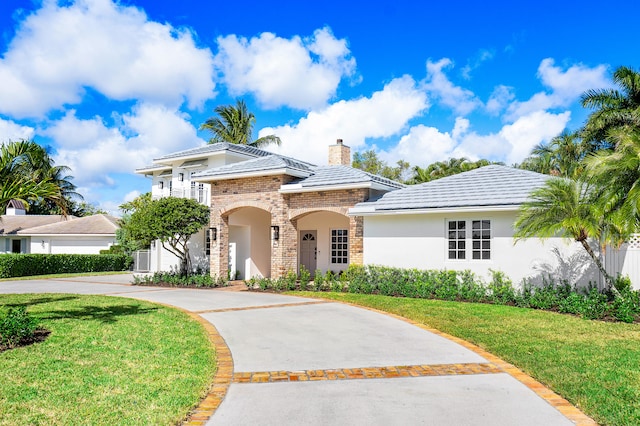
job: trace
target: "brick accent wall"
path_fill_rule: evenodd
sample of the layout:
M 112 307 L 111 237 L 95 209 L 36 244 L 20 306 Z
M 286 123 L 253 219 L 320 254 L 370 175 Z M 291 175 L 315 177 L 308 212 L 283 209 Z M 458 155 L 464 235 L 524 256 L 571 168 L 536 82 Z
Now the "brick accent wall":
M 258 207 L 271 213 L 271 224 L 279 227 L 279 240 L 270 242 L 271 252 L 271 278 L 283 277 L 289 270 L 297 271 L 298 263 L 298 238 L 297 219 L 311 213 L 325 210 L 344 213 L 357 203 L 368 200 L 369 189 L 356 189 L 333 191 L 322 191 L 291 194 L 282 194 L 278 192 L 281 186 L 291 182 L 294 178 L 284 175 L 216 181 L 211 183 L 211 227 L 218 227 L 218 239 L 212 242 L 210 262 L 212 275 L 226 276 L 228 265 L 228 244 L 229 238 L 228 221 L 229 215 L 243 207 Z M 358 217 L 349 217 L 349 257 L 352 264 L 363 264 L 363 219 Z

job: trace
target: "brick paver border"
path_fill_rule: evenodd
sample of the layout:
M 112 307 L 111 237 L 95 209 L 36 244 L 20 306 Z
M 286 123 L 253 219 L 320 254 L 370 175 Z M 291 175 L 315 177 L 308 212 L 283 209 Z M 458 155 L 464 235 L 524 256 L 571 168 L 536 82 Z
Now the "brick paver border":
M 201 324 L 205 329 L 210 340 L 215 348 L 216 354 L 217 370 L 212 384 L 203 400 L 198 405 L 195 409 L 190 412 L 187 419 L 181 424 L 191 426 L 200 426 L 205 424 L 222 402 L 227 392 L 233 376 L 233 361 L 230 349 L 222 337 L 214 326 L 199 315 L 193 312 L 182 310 Z
M 243 372 L 235 372 L 233 376 L 233 383 L 263 383 L 309 381 L 323 381 L 386 378 L 437 376 L 460 375 L 489 374 L 505 373 L 502 369 L 490 363 L 465 363 L 463 364 L 437 364 L 381 367 L 319 370 L 287 371 Z

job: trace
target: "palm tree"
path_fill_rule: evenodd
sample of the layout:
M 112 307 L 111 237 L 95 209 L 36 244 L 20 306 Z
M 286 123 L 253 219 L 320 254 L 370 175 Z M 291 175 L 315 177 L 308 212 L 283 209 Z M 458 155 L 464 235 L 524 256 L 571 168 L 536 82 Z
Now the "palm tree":
M 583 161 L 589 154 L 593 152 L 591 145 L 584 143 L 577 132 L 570 132 L 565 130 L 559 135 L 555 137 L 547 144 L 540 144 L 533 148 L 530 155 L 519 167 L 525 169 L 555 176 L 559 176 L 572 178 L 576 178 L 584 172 L 584 165 Z
M 29 201 L 42 200 L 50 201 L 58 206 L 66 213 L 66 209 L 62 190 L 59 184 L 46 172 L 35 167 L 44 158 L 43 154 L 44 148 L 33 141 L 22 140 L 5 144 L 0 147 L 0 210 L 4 210 L 11 199 L 19 200 L 26 206 Z
M 422 183 L 468 171 L 481 167 L 493 164 L 504 164 L 497 162 L 492 162 L 485 159 L 481 159 L 474 162 L 463 157 L 461 158 L 451 158 L 445 161 L 439 161 L 431 164 L 424 168 L 416 166 L 412 169 L 413 174 L 409 182 L 412 184 Z
M 619 246 L 629 234 L 626 221 L 621 219 L 619 212 L 610 212 L 607 204 L 600 201 L 605 199 L 601 196 L 599 188 L 583 180 L 574 180 L 563 178 L 550 178 L 545 185 L 532 193 L 528 201 L 521 206 L 519 216 L 515 223 L 515 234 L 516 242 L 522 238 L 539 237 L 543 239 L 556 236 L 575 239 L 581 245 L 594 262 L 607 282 L 607 288 L 612 292 L 616 293 L 612 278 L 607 272 L 599 257 L 591 246 L 590 241 L 599 241 L 602 251 L 606 245 Z
M 223 105 L 215 108 L 216 117 L 210 118 L 200 126 L 200 130 L 207 130 L 211 132 L 212 136 L 208 143 L 226 142 L 236 144 L 242 144 L 257 147 L 263 147 L 273 143 L 277 145 L 281 144 L 280 138 L 274 135 L 269 135 L 253 140 L 253 130 L 256 119 L 253 113 L 248 110 L 244 100 L 241 99 L 236 101 L 236 105 Z
M 620 89 L 609 89 L 589 90 L 582 95 L 581 100 L 583 107 L 595 109 L 589 117 L 582 131 L 582 136 L 588 143 L 601 144 L 606 141 L 612 130 L 623 128 L 640 128 L 640 74 L 629 67 L 621 66 L 614 71 L 613 81 Z
M 587 171 L 592 179 L 603 187 L 603 196 L 607 199 L 610 209 L 621 209 L 621 215 L 629 220 L 634 227 L 638 229 L 637 225 L 640 220 L 640 129 L 633 131 L 628 131 L 624 129 L 619 129 L 610 133 L 609 139 L 614 143 L 614 149 L 601 151 L 589 157 L 586 162 L 587 166 Z

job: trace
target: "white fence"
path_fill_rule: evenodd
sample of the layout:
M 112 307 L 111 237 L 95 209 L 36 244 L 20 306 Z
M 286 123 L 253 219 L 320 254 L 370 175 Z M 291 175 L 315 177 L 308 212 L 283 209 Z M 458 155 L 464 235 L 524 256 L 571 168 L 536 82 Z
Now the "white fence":
M 134 272 L 149 272 L 150 270 L 151 253 L 150 250 L 139 250 L 134 252 L 133 256 L 134 260 L 134 264 L 133 266 Z
M 607 272 L 613 276 L 617 276 L 619 274 L 623 276 L 628 276 L 631 280 L 632 284 L 635 289 L 640 289 L 640 234 L 634 234 L 627 243 L 623 244 L 619 249 L 609 248 L 604 255 L 604 265 Z

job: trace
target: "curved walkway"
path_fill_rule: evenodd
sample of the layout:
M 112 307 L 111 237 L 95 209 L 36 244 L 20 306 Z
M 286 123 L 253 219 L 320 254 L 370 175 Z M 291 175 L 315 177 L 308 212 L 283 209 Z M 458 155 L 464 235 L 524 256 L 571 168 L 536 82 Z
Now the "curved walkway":
M 175 306 L 187 311 L 204 323 L 217 346 L 220 368 L 209 395 L 190 419 L 189 424 L 228 425 L 450 425 L 586 425 L 595 423 L 564 400 L 512 366 L 470 344 L 395 316 L 340 303 L 273 294 L 130 286 L 131 275 L 105 276 L 0 282 L 0 293 L 69 293 L 110 295 L 136 298 Z

